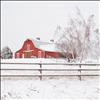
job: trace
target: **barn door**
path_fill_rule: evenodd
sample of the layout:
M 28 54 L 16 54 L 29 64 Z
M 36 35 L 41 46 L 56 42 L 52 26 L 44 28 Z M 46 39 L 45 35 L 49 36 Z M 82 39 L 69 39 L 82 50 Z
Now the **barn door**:
M 17 54 L 17 58 L 20 58 L 20 54 L 18 52 Z
M 42 56 L 42 52 L 40 51 L 38 51 L 38 58 L 41 58 Z
M 24 54 L 22 54 L 22 58 L 24 58 Z

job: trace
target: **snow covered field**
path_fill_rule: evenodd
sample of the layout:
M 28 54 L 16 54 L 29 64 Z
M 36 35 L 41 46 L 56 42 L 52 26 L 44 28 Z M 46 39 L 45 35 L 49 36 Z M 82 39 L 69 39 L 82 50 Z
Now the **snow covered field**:
M 37 80 L 25 80 L 21 79 L 23 80 L 2 80 L 1 83 L 2 83 L 1 86 L 1 94 L 2 100 L 9 100 L 13 99 L 20 100 L 20 99 L 27 100 L 31 100 L 29 99 L 35 100 L 39 100 L 37 99 L 44 100 L 59 100 L 57 99 L 61 100 L 63 99 L 66 100 L 100 100 L 100 95 L 99 97 L 100 89 L 99 84 L 100 80 L 96 79 L 80 81 L 78 80 L 70 80 L 62 79 L 56 80 L 58 79 L 42 80 L 43 81 Z
M 45 58 L 47 59 L 43 58 L 37 58 L 39 59 L 35 58 L 29 58 L 31 59 L 23 58 L 24 59 L 20 58 L 16 59 L 12 58 L 14 59 L 1 59 L 1 62 L 7 62 L 14 63 L 12 62 L 16 63 L 20 61 L 20 62 L 25 63 L 23 62 L 33 63 L 31 62 L 37 63 L 41 62 L 46 63 L 56 63 L 54 62 L 59 63 L 66 63 L 67 60 L 65 59 L 59 59 L 47 58 L 49 59 Z M 88 59 L 85 61 L 81 61 L 84 63 L 100 63 L 100 57 L 97 61 L 97 59 Z M 77 63 L 79 63 L 78 59 L 77 61 Z M 76 63 L 76 62 L 72 62 L 72 63 Z M 67 63 L 68 63 L 68 62 L 67 61 Z
M 83 80 L 81 82 L 78 78 L 78 77 L 69 78 L 67 77 L 60 77 L 52 78 L 54 77 L 48 78 L 44 78 L 43 80 L 39 80 L 39 78 L 26 78 L 20 77 L 22 78 L 1 78 L 1 99 L 4 100 L 14 100 L 12 99 L 19 100 L 39 100 L 100 100 L 100 95 L 99 97 L 100 91 L 100 81 L 99 77 L 94 77 L 81 79 Z M 9 60 L 1 60 L 2 63 L 6 62 L 7 63 L 17 63 L 19 62 L 24 63 L 28 62 L 29 63 L 42 63 L 40 62 L 47 63 L 65 63 L 65 60 L 59 59 L 60 60 L 52 59 L 16 59 L 11 59 Z M 14 65 L 5 64 L 0 67 L 2 68 L 9 68 L 7 69 L 14 68 L 23 68 L 27 69 L 27 67 L 30 68 L 37 68 L 40 66 L 26 65 L 18 65 L 16 66 Z M 5 72 L 1 72 L 1 74 L 5 74 L 3 73 L 10 74 L 20 74 L 16 72 L 9 72 L 11 73 Z M 52 68 L 56 69 L 58 68 L 58 64 L 57 66 L 51 66 L 50 64 L 49 68 L 54 69 Z M 66 67 L 72 69 L 73 67 L 77 69 L 78 68 L 80 68 L 76 66 L 68 66 Z M 59 64 L 59 69 L 64 68 L 67 66 L 61 66 Z M 99 67 L 97 66 L 92 66 L 95 69 L 99 69 Z M 91 66 L 83 66 L 83 68 L 87 68 L 86 67 L 90 68 Z M 47 66 L 43 66 L 44 69 L 48 68 Z M 29 74 L 28 70 L 27 72 L 23 74 Z M 73 72 L 69 73 L 72 74 L 76 74 Z M 58 74 L 54 72 L 53 72 L 52 74 Z M 48 73 L 43 73 L 46 74 Z M 19 72 L 21 73 L 23 72 Z M 63 74 L 65 74 L 64 72 Z M 69 74 L 68 72 L 67 74 Z M 33 75 L 33 72 L 32 73 Z M 84 75 L 84 72 L 83 73 Z

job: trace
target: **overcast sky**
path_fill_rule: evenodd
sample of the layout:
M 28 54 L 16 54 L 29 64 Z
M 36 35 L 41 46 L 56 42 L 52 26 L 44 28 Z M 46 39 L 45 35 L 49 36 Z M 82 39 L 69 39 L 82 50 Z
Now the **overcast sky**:
M 2 1 L 1 4 L 1 48 L 6 47 L 4 46 L 9 46 L 14 52 L 21 48 L 21 45 L 22 47 L 24 41 L 28 38 L 31 38 L 40 37 L 42 41 L 48 41 L 53 38 L 53 35 L 57 25 L 61 25 L 61 27 L 65 27 L 67 24 L 68 18 L 71 16 L 75 16 L 76 7 L 80 8 L 82 15 L 83 13 L 84 18 L 87 18 L 89 15 L 94 14 L 96 23 L 98 26 L 99 11 L 98 6 L 98 2 L 92 1 L 79 1 L 81 2 L 76 1 L 72 2 L 74 1 L 68 2 L 70 1 L 46 1 L 48 2 L 42 1 L 13 1 L 15 2 L 9 1 Z

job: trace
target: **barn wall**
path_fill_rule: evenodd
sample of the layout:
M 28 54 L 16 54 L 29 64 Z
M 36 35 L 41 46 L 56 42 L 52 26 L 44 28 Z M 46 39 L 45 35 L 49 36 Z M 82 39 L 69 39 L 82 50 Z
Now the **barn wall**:
M 59 56 L 60 58 L 59 53 L 55 52 L 47 52 L 46 50 L 46 58 L 50 57 L 59 58 Z

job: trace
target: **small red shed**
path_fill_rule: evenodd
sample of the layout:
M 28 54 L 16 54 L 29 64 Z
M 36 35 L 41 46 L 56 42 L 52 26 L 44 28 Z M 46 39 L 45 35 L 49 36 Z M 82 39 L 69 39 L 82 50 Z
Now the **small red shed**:
M 48 51 L 47 47 L 50 46 L 54 46 L 50 43 L 42 42 L 39 40 L 38 41 L 30 39 L 27 39 L 24 43 L 21 49 L 16 52 L 15 53 L 15 58 L 59 58 L 60 54 L 59 56 L 59 53 L 53 50 L 53 51 L 49 49 Z

